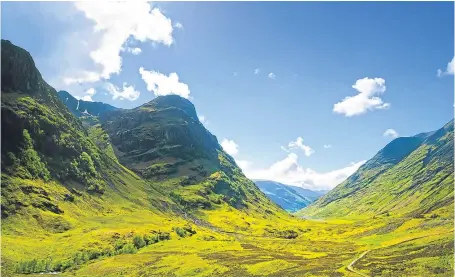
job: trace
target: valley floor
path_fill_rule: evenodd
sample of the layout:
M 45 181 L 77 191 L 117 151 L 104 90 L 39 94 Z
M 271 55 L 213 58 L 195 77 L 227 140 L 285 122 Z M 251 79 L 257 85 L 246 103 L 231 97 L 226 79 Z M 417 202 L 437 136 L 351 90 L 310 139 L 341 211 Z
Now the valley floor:
M 208 228 L 195 225 L 195 235 L 181 237 L 172 231 L 172 226 L 184 225 L 182 221 L 133 212 L 126 216 L 105 216 L 89 218 L 81 225 L 86 227 L 56 234 L 43 234 L 32 238 L 24 234 L 9 235 L 2 238 L 3 260 L 20 255 L 22 261 L 26 256 L 49 257 L 66 257 L 77 248 L 79 252 L 91 248 L 101 249 L 107 248 L 115 242 L 115 238 L 124 237 L 132 237 L 136 234 L 160 229 L 171 233 L 171 238 L 141 248 L 134 254 L 121 253 L 110 256 L 106 255 L 83 261 L 76 262 L 69 268 L 57 276 L 453 276 L 453 221 L 441 219 L 391 219 L 356 221 L 304 220 L 295 218 L 285 224 L 299 230 L 300 235 L 293 239 L 278 238 L 273 235 L 260 234 L 259 229 L 268 224 L 259 220 L 249 219 L 258 229 L 241 229 L 232 222 L 215 221 L 212 214 L 205 215 L 207 219 L 214 221 L 214 227 Z M 228 228 L 227 223 L 239 231 L 219 231 Z M 3 272 L 3 276 L 22 276 L 9 272 Z M 51 274 L 36 274 L 36 276 L 55 276 L 55 272 Z M 268 227 L 279 228 L 279 224 L 275 224 Z M 233 219 L 243 215 L 232 214 Z M 222 218 L 222 214 L 217 214 L 218 218 Z

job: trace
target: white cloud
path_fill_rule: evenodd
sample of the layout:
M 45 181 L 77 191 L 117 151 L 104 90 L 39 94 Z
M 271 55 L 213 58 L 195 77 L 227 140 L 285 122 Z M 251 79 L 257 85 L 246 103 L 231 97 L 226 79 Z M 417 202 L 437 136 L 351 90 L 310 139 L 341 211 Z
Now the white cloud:
M 284 146 L 280 146 L 280 149 L 287 153 L 291 152 L 286 148 Z
M 108 79 L 113 75 L 122 71 L 122 56 L 131 55 L 128 50 L 140 47 L 145 51 L 144 45 L 156 46 L 161 45 L 169 46 L 174 43 L 173 34 L 173 21 L 157 8 L 153 2 L 138 1 L 108 2 L 104 1 L 86 2 L 43 2 L 40 6 L 40 14 L 49 19 L 56 25 L 61 25 L 64 30 L 53 43 L 48 55 L 38 56 L 35 60 L 47 82 L 58 90 L 66 90 L 74 96 L 83 97 L 87 89 L 91 87 L 103 87 Z
M 94 88 L 90 88 L 88 89 L 84 92 L 90 96 L 92 96 L 96 94 L 96 90 Z
M 83 2 L 74 2 L 76 9 L 82 12 L 86 18 L 93 22 L 92 31 L 95 35 L 94 41 L 85 42 L 85 44 L 90 45 L 89 54 L 95 65 L 91 69 L 83 68 L 73 76 L 65 76 L 64 78 L 67 84 L 74 82 L 95 82 L 101 79 L 109 79 L 112 74 L 117 74 L 121 71 L 122 59 L 120 55 L 121 51 L 127 51 L 123 46 L 129 38 L 142 42 L 150 41 L 156 43 L 160 43 L 168 46 L 173 43 L 173 39 L 172 35 L 173 29 L 171 20 L 164 15 L 158 8 L 154 8 L 147 2 L 132 1 L 128 2 Z
M 142 51 L 142 49 L 137 47 L 134 48 L 128 47 L 127 46 L 126 51 L 133 54 L 134 55 L 139 55 Z
M 179 22 L 176 22 L 174 25 L 174 27 L 179 29 L 183 29 L 183 25 Z
M 172 94 L 175 94 L 185 98 L 189 98 L 190 92 L 188 85 L 184 83 L 180 82 L 177 73 L 171 73 L 167 76 L 161 73 L 154 71 L 147 71 L 142 66 L 139 70 L 142 78 L 147 85 L 147 90 L 154 92 L 155 96 L 160 96 Z
M 297 148 L 301 149 L 305 154 L 306 156 L 310 156 L 315 152 L 312 148 L 308 146 L 303 144 L 303 138 L 301 137 L 299 137 L 295 140 L 297 141 L 293 141 L 289 142 L 288 146 L 290 149 Z
M 345 97 L 341 102 L 334 104 L 333 111 L 337 113 L 343 114 L 348 117 L 363 114 L 369 110 L 382 109 L 386 109 L 390 107 L 390 103 L 384 103 L 382 99 L 376 95 L 384 93 L 386 89 L 385 80 L 381 78 L 374 78 L 372 79 L 367 77 L 362 79 L 357 80 L 356 82 L 352 87 L 359 92 L 357 95 Z
M 254 74 L 257 75 L 260 73 L 260 69 L 258 68 L 257 67 L 254 71 Z
M 396 130 L 392 129 L 387 129 L 383 134 L 383 136 L 388 136 L 393 138 L 397 138 L 399 136 Z
M 455 55 L 450 62 L 447 65 L 445 70 L 438 69 L 437 71 L 437 75 L 438 77 L 442 77 L 448 75 L 454 75 L 455 69 Z
M 357 170 L 366 161 L 361 161 L 347 166 L 343 168 L 327 172 L 317 172 L 309 168 L 302 167 L 298 162 L 298 156 L 294 153 L 289 153 L 287 157 L 282 160 L 276 162 L 267 168 L 261 169 L 254 169 L 251 164 L 242 169 L 246 176 L 251 179 L 259 179 L 270 180 L 286 184 L 298 186 L 315 190 L 331 189 L 345 180 Z
M 225 138 L 225 139 L 222 140 L 221 145 L 224 151 L 228 154 L 232 156 L 235 156 L 238 152 L 238 146 L 233 140 L 229 140 Z
M 204 115 L 202 115 L 198 117 L 199 120 L 202 124 L 207 125 L 209 122 Z
M 82 97 L 81 100 L 91 102 L 93 102 L 93 100 L 91 96 L 92 95 L 86 95 Z
M 249 166 L 250 168 L 251 163 L 250 161 L 244 160 L 238 160 L 236 159 L 235 161 L 238 166 L 242 169 L 242 171 L 248 170 Z
M 275 74 L 271 72 L 271 73 L 268 74 L 268 78 L 272 79 L 273 81 L 276 77 L 276 75 Z
M 85 96 L 84 94 L 82 97 L 77 95 L 75 96 L 74 96 L 77 100 L 81 100 L 91 102 L 93 102 L 92 95 L 93 97 L 96 93 L 96 90 L 94 88 L 90 88 L 84 91 Z
M 332 145 L 328 144 L 323 146 L 326 150 L 327 149 L 332 148 Z
M 136 100 L 139 96 L 140 92 L 135 89 L 134 86 L 127 85 L 127 83 L 123 83 L 123 87 L 119 88 L 111 83 L 107 83 L 105 84 L 105 88 L 112 96 L 113 100 L 117 99 L 124 100 L 124 99 L 132 101 Z

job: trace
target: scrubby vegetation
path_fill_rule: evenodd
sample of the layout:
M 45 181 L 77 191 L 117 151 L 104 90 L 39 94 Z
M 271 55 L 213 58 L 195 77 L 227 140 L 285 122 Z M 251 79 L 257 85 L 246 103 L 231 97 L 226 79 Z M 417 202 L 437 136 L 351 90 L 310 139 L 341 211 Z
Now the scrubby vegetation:
M 449 276 L 453 269 L 453 205 L 453 129 L 447 128 L 428 136 L 426 142 L 407 153 L 400 150 L 398 159 L 385 150 L 378 158 L 355 174 L 342 186 L 316 204 L 322 208 L 320 212 L 310 208 L 303 213 L 320 216 L 312 221 L 290 215 L 271 202 L 242 172 L 233 159 L 222 150 L 215 137 L 208 132 L 198 120 L 194 107 L 189 101 L 175 96 L 158 98 L 138 108 L 130 110 L 115 110 L 83 122 L 72 115 L 56 96 L 56 92 L 43 81 L 28 52 L 2 40 L 2 192 L 1 199 L 2 221 L 2 276 L 57 272 L 62 276 L 356 276 L 346 267 L 366 251 L 371 250 L 354 264 L 357 271 L 377 276 L 444 276 Z M 352 198 L 358 191 L 364 193 L 365 197 Z M 343 219 L 330 217 L 343 214 Z

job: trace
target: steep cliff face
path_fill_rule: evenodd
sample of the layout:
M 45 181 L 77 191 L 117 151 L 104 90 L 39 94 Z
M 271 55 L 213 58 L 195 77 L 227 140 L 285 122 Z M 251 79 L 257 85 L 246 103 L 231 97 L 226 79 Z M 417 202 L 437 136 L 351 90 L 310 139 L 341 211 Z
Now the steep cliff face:
M 102 169 L 110 163 L 110 159 L 100 151 L 88 137 L 86 131 L 82 126 L 81 122 L 72 115 L 58 97 L 56 91 L 43 80 L 30 55 L 27 51 L 12 44 L 8 41 L 2 40 L 2 83 L 1 87 L 2 99 L 2 168 L 4 173 L 25 178 L 41 178 L 47 180 L 52 178 L 62 181 L 71 181 L 81 184 L 88 190 L 103 193 L 105 182 L 101 175 Z
M 159 97 L 135 109 L 110 112 L 100 116 L 104 129 L 108 132 L 117 151 L 120 160 L 125 164 L 135 169 L 141 169 L 162 159 L 189 162 L 198 159 L 216 160 L 221 149 L 215 136 L 209 133 L 198 120 L 194 106 L 187 100 L 178 96 L 173 95 Z

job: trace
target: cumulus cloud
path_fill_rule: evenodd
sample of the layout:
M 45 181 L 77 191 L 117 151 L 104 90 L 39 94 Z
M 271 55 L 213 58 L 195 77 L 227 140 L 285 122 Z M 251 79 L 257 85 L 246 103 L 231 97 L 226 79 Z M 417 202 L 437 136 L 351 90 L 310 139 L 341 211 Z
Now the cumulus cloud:
M 160 43 L 168 46 L 173 43 L 173 39 L 172 35 L 173 29 L 171 19 L 167 18 L 158 8 L 154 8 L 147 2 L 132 1 L 128 2 L 83 2 L 74 2 L 76 9 L 82 12 L 86 18 L 93 22 L 92 30 L 97 36 L 96 42 L 86 42 L 94 45 L 89 54 L 95 65 L 92 69 L 82 69 L 79 76 L 73 76 L 66 78 L 66 82 L 94 82 L 102 79 L 109 79 L 112 74 L 117 74 L 121 71 L 122 59 L 120 55 L 121 51 L 127 51 L 123 46 L 129 38 L 141 42 L 151 41 L 149 42 Z
M 85 95 L 81 96 L 77 96 L 79 95 L 74 96 L 77 100 L 81 100 L 91 102 L 93 102 L 92 96 L 94 96 L 95 95 L 97 91 L 93 88 L 89 88 L 82 93 Z
M 174 25 L 174 27 L 179 29 L 183 29 L 183 25 L 179 22 L 176 22 Z
M 273 79 L 271 80 L 275 80 L 276 76 L 273 72 L 272 72 L 268 74 L 268 78 Z
M 236 159 L 235 161 L 238 166 L 242 169 L 242 171 L 248 170 L 249 166 L 250 168 L 251 163 L 250 161 L 244 160 L 240 160 Z
M 120 88 L 116 86 L 111 83 L 106 83 L 105 86 L 104 86 L 108 93 L 112 95 L 112 99 L 115 100 L 117 99 L 124 100 L 124 99 L 132 101 L 136 100 L 139 96 L 140 92 L 135 89 L 134 86 L 123 83 L 123 87 L 121 88 Z
M 132 53 L 134 55 L 139 55 L 142 51 L 142 49 L 137 47 L 134 48 L 128 47 L 126 48 L 126 52 Z
M 180 82 L 177 73 L 171 73 L 167 76 L 161 73 L 154 71 L 148 71 L 141 67 L 139 71 L 143 80 L 147 85 L 147 89 L 155 94 L 155 96 L 162 96 L 172 94 L 178 95 L 185 98 L 189 98 L 190 92 L 188 85 L 184 83 Z
M 84 101 L 93 102 L 92 96 L 90 95 L 86 95 L 81 98 L 80 99 Z
M 280 149 L 287 153 L 291 152 L 286 148 L 287 147 L 282 146 L 280 146 Z
M 239 153 L 238 146 L 233 140 L 229 140 L 225 138 L 225 139 L 222 140 L 221 145 L 224 151 L 228 154 L 232 156 L 234 156 Z
M 323 146 L 326 150 L 327 149 L 332 148 L 332 145 L 328 144 Z
M 254 71 L 254 74 L 257 75 L 260 73 L 260 69 L 258 68 L 257 67 Z
M 293 141 L 289 142 L 288 146 L 291 150 L 292 149 L 298 148 L 305 152 L 305 156 L 311 156 L 315 151 L 310 147 L 304 144 L 303 143 L 303 138 L 301 137 L 299 137 L 295 140 L 297 141 Z
M 370 110 L 382 109 L 386 109 L 390 107 L 390 103 L 384 103 L 382 99 L 378 96 L 386 91 L 385 80 L 381 78 L 369 78 L 368 77 L 361 79 L 357 80 L 355 84 L 351 87 L 359 92 L 358 95 L 345 97 L 343 100 L 335 104 L 334 103 L 333 111 L 337 113 L 343 114 L 348 117 L 350 117 L 363 114 Z
M 85 93 L 90 96 L 92 96 L 96 94 L 96 90 L 94 88 L 90 88 L 86 90 Z
M 198 118 L 201 123 L 205 125 L 207 125 L 209 122 L 205 116 L 203 115 L 199 116 L 198 117 Z
M 246 176 L 251 179 L 259 179 L 270 180 L 286 184 L 298 186 L 315 190 L 322 190 L 331 189 L 345 180 L 357 170 L 365 161 L 353 163 L 343 168 L 327 172 L 318 172 L 310 168 L 303 168 L 298 162 L 298 156 L 294 153 L 289 153 L 284 159 L 274 163 L 267 168 L 255 168 L 250 164 L 242 169 Z
M 399 136 L 396 130 L 392 129 L 387 129 L 383 134 L 383 136 L 389 137 L 396 138 Z
M 80 2 L 60 2 L 56 3 L 44 2 L 40 5 L 40 13 L 47 18 L 54 20 L 52 24 L 59 24 L 65 29 L 53 43 L 53 47 L 47 56 L 38 57 L 36 61 L 42 72 L 47 82 L 58 90 L 65 90 L 76 96 L 81 97 L 85 95 L 85 91 L 90 87 L 101 88 L 112 75 L 120 73 L 122 69 L 123 58 L 127 55 L 139 54 L 139 43 L 144 44 L 171 46 L 174 42 L 173 35 L 174 27 L 173 22 L 163 12 L 150 2 L 142 1 L 100 2 Z
M 450 62 L 447 65 L 445 70 L 439 69 L 437 71 L 437 76 L 440 77 L 446 76 L 449 75 L 454 75 L 455 69 L 455 55 Z

